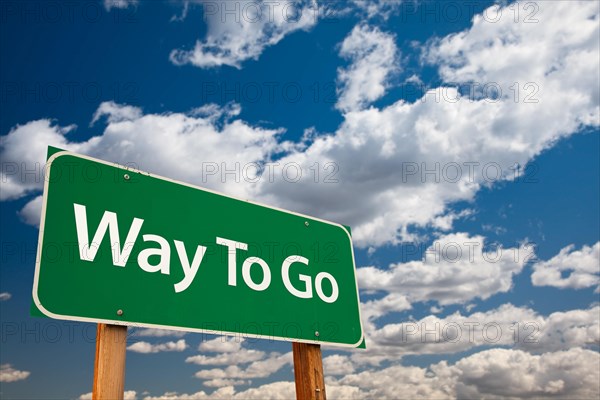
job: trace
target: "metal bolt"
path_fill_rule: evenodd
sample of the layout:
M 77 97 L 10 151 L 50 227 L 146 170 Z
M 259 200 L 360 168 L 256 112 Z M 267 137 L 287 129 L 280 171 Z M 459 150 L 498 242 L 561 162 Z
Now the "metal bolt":
M 125 180 L 129 180 L 130 178 L 129 174 L 124 174 L 124 178 Z
M 307 226 L 309 226 L 309 222 L 307 221 L 305 221 L 305 226 L 309 227 Z
M 119 309 L 118 311 L 117 309 L 117 314 L 118 316 L 122 316 L 123 314 L 123 310 Z
M 321 392 L 321 389 L 320 388 L 316 388 L 315 391 L 317 392 Z
M 318 337 L 319 337 L 320 333 L 319 335 L 319 331 L 315 331 L 315 336 Z

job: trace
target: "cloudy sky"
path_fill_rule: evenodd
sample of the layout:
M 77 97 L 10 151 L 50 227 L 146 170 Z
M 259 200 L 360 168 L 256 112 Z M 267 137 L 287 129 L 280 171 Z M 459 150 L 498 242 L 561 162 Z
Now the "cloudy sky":
M 600 6 L 596 1 L 388 1 L 380 0 L 324 1 L 190 1 L 86 0 L 78 3 L 3 0 L 0 4 L 1 33 L 0 184 L 1 239 L 0 298 L 1 321 L 0 394 L 2 398 L 91 398 L 96 325 L 29 317 L 47 145 L 51 145 L 230 194 L 341 223 L 352 227 L 367 351 L 322 347 L 328 398 L 597 398 L 600 394 L 599 138 Z M 294 398 L 294 388 L 290 343 L 146 329 L 130 329 L 127 357 L 126 399 Z

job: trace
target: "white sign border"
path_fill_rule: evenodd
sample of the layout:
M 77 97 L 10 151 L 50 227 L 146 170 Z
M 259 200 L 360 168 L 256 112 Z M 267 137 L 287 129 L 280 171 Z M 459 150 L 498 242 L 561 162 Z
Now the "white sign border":
M 46 163 L 46 172 L 39 229 L 38 246 L 36 256 L 36 262 L 32 294 L 33 300 L 40 311 L 48 317 L 62 320 L 109 324 L 145 328 L 153 328 L 187 332 L 211 334 L 215 335 L 240 336 L 252 338 L 335 346 L 336 347 L 357 348 L 364 340 L 364 331 L 362 321 L 354 251 L 351 237 L 346 228 L 340 224 L 329 221 L 252 201 L 242 199 L 215 191 L 132 168 L 127 168 L 117 164 L 64 150 L 60 150 L 49 157 Z M 345 232 L 348 237 L 351 248 L 357 299 L 359 323 L 361 332 L 360 340 L 354 344 L 339 343 L 314 340 L 291 338 L 277 336 L 253 334 L 216 330 L 190 328 L 174 326 L 132 322 L 117 320 L 76 317 L 52 313 L 42 305 L 38 295 L 38 286 L 42 252 L 47 198 L 52 162 L 62 156 L 71 156 L 118 168 L 128 173 L 140 173 L 154 178 L 240 201 L 302 217 L 339 227 Z

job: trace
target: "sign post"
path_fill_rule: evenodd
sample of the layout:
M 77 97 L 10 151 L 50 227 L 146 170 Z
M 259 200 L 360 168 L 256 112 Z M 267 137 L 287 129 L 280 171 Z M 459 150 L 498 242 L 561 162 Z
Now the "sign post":
M 127 326 L 110 325 L 99 323 L 97 327 L 96 348 L 92 400 L 122 400 L 124 396 L 125 364 L 126 352 Z
M 300 343 L 293 343 L 293 353 L 296 395 L 297 400 L 326 400 L 326 394 L 323 370 L 321 350 L 320 345 Z

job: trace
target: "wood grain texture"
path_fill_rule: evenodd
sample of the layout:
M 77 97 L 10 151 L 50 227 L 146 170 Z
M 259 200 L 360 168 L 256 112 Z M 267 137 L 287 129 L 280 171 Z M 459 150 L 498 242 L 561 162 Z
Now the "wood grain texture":
M 97 328 L 96 349 L 92 400 L 122 400 L 124 395 L 125 366 L 126 350 L 127 327 L 99 323 Z
M 323 371 L 322 358 L 320 345 L 300 343 L 292 342 L 293 351 L 296 392 L 296 396 L 297 400 L 326 400 L 326 394 Z

